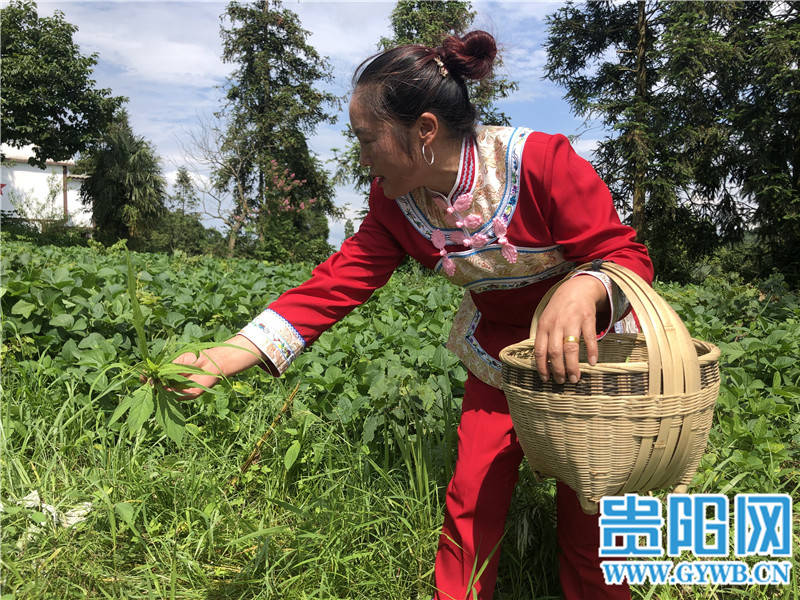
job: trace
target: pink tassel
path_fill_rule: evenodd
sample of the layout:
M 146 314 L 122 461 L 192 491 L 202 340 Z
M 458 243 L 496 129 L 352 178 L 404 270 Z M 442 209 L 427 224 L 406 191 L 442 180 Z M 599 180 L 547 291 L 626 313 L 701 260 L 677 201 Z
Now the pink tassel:
M 480 248 L 485 246 L 488 242 L 488 238 L 483 234 L 476 234 L 471 237 L 472 247 L 476 248 Z
M 497 236 L 497 241 L 502 247 L 501 253 L 508 262 L 514 264 L 517 260 L 517 249 L 506 239 L 507 229 L 506 224 L 499 218 L 494 218 L 493 223 L 494 231 Z
M 453 261 L 449 257 L 445 256 L 442 262 L 442 267 L 445 273 L 449 276 L 453 276 L 455 272 L 455 265 Z
M 445 237 L 442 231 L 437 229 L 438 230 L 434 230 L 431 236 L 431 240 L 434 246 L 438 249 L 442 250 L 445 245 Z
M 465 226 L 469 229 L 473 229 L 477 227 L 482 223 L 482 219 L 480 215 L 472 213 L 465 217 L 463 221 Z
M 510 263 L 516 263 L 517 259 L 517 249 L 511 244 L 506 242 L 503 246 L 501 252 L 505 259 Z
M 471 193 L 467 193 L 459 196 L 453 204 L 453 207 L 456 211 L 461 212 L 468 210 L 472 203 L 473 198 Z

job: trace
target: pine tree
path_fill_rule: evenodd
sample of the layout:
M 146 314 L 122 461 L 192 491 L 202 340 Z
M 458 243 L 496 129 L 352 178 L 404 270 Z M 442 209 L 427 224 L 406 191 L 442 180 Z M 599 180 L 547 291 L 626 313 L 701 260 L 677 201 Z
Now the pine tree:
M 674 135 L 686 139 L 686 153 L 691 156 L 695 166 L 693 192 L 695 196 L 714 203 L 719 229 L 729 237 L 741 237 L 746 229 L 753 229 L 762 245 L 756 259 L 763 273 L 777 267 L 795 284 L 800 283 L 800 260 L 795 249 L 800 243 L 800 74 L 797 67 L 800 54 L 800 7 L 797 3 L 775 2 L 706 2 L 667 4 L 670 26 L 665 33 L 663 45 L 669 49 L 665 70 L 665 81 L 675 92 L 674 112 L 680 116 L 682 127 L 676 128 Z
M 690 155 L 681 150 L 688 132 L 675 136 L 676 121 L 675 102 L 680 91 L 664 85 L 665 64 L 670 54 L 662 42 L 671 22 L 664 3 L 639 1 L 635 3 L 589 2 L 581 6 L 569 5 L 558 10 L 547 19 L 548 28 L 546 76 L 566 88 L 565 97 L 577 115 L 589 120 L 598 119 L 609 133 L 597 146 L 593 164 L 610 189 L 616 204 L 623 215 L 628 215 L 640 241 L 647 244 L 657 272 L 662 277 L 684 279 L 688 276 L 688 266 L 712 251 L 721 241 L 713 223 L 719 212 L 712 202 L 702 202 L 691 186 L 697 170 Z
M 225 85 L 226 105 L 222 111 L 228 124 L 223 150 L 233 157 L 247 157 L 236 169 L 221 169 L 215 172 L 215 183 L 220 189 L 241 185 L 255 211 L 248 212 L 259 216 L 249 229 L 252 235 L 248 246 L 267 257 L 281 248 L 291 255 L 302 254 L 311 261 L 324 257 L 330 250 L 326 242 L 328 231 L 326 215 L 337 213 L 332 201 L 333 191 L 326 172 L 305 141 L 319 123 L 334 121 L 325 108 L 338 105 L 336 97 L 315 87 L 318 83 L 330 80 L 330 66 L 307 41 L 308 32 L 302 29 L 297 15 L 274 0 L 260 0 L 254 3 L 241 3 L 234 0 L 229 3 L 223 17 L 230 25 L 222 27 L 223 61 L 237 66 Z M 288 179 L 302 183 L 280 193 L 272 179 L 276 176 L 276 163 L 279 172 L 287 171 Z M 290 218 L 277 223 L 272 218 L 285 200 L 295 209 Z M 230 177 L 231 170 L 241 174 L 241 178 L 234 182 Z M 238 152 L 237 147 L 250 150 Z
M 653 43 L 662 27 L 659 7 L 641 0 L 636 3 L 589 2 L 585 6 L 569 5 L 558 10 L 547 19 L 548 27 L 546 76 L 566 88 L 565 98 L 572 106 L 576 114 L 587 119 L 599 118 L 605 128 L 615 133 L 601 141 L 596 151 L 598 169 L 611 189 L 620 208 L 632 214 L 632 224 L 642 241 L 648 238 L 645 222 L 645 197 L 660 193 L 662 204 L 672 204 L 672 189 L 658 190 L 655 185 L 660 175 L 652 170 L 653 156 L 659 152 L 659 111 L 653 89 L 657 83 L 661 57 Z
M 631 214 L 638 233 L 647 242 L 659 276 L 685 279 L 692 264 L 719 244 L 739 240 L 753 226 L 763 244 L 762 269 L 777 265 L 790 278 L 800 279 L 800 270 L 793 247 L 800 241 L 800 104 L 796 90 L 800 88 L 797 60 L 800 53 L 800 29 L 797 4 L 781 2 L 639 2 L 632 4 L 597 2 L 563 7 L 549 17 L 547 76 L 567 88 L 565 97 L 579 116 L 598 119 L 611 133 L 599 144 L 594 165 L 610 187 L 618 207 Z
M 188 170 L 185 166 L 181 166 L 177 171 L 174 192 L 169 197 L 169 209 L 182 215 L 191 214 L 195 214 L 199 205 L 199 201 L 197 192 Z

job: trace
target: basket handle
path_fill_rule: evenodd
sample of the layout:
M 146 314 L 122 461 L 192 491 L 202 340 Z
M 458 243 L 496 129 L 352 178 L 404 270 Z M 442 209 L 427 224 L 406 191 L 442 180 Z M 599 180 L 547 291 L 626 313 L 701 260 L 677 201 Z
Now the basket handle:
M 606 271 L 625 293 L 647 336 L 646 321 L 652 326 L 656 335 L 658 348 L 662 361 L 661 383 L 664 388 L 660 391 L 654 381 L 656 365 L 650 359 L 650 394 L 676 394 L 697 392 L 700 388 L 700 378 L 699 361 L 696 350 L 687 330 L 675 311 L 643 280 L 633 272 L 613 263 L 607 263 Z M 648 452 L 641 452 L 633 471 L 640 476 L 631 479 L 626 487 L 631 490 L 663 487 L 663 483 L 670 480 L 676 470 L 680 471 L 684 468 L 694 437 L 691 427 L 683 427 L 675 431 L 671 418 L 663 420 L 649 455 L 650 444 L 643 445 L 642 450 L 648 447 Z M 667 452 L 665 448 L 675 448 L 674 452 Z M 651 347 L 648 343 L 649 359 Z
M 701 386 L 699 360 L 695 346 L 687 329 L 673 308 L 646 282 L 634 272 L 617 264 L 609 262 L 601 267 L 617 284 L 629 300 L 634 297 L 646 307 L 646 314 L 657 331 L 662 331 L 666 338 L 666 345 L 661 347 L 668 351 L 669 361 L 665 361 L 664 367 L 669 363 L 672 369 L 664 369 L 664 394 L 683 393 L 693 393 L 699 391 Z M 643 318 L 637 310 L 640 324 Z
M 655 395 L 698 391 L 700 387 L 699 361 L 691 338 L 681 320 L 665 300 L 659 296 L 645 280 L 631 270 L 606 260 L 600 267 L 619 287 L 626 296 L 640 323 L 647 347 L 649 368 L 649 393 Z M 539 303 L 532 318 L 530 338 L 535 338 L 539 320 L 547 304 L 560 286 L 572 277 L 574 271 L 550 288 Z M 576 270 L 589 270 L 591 263 L 580 265 Z

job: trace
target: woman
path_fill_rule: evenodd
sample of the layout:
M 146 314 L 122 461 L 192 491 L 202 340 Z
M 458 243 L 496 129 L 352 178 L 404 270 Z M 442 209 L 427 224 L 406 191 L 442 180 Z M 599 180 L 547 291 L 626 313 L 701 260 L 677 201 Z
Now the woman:
M 589 164 L 576 155 L 565 137 L 503 127 L 475 127 L 476 111 L 469 101 L 465 79 L 481 79 L 490 73 L 497 48 L 490 34 L 476 30 L 461 38 L 449 37 L 441 47 L 401 46 L 367 59 L 356 72 L 350 110 L 351 125 L 361 144 L 361 161 L 373 175 L 368 214 L 357 233 L 313 272 L 309 281 L 283 294 L 227 344 L 241 348 L 215 347 L 198 358 L 189 353 L 176 360 L 229 376 L 258 363 L 279 376 L 301 350 L 385 283 L 406 254 L 467 289 L 447 343 L 468 367 L 460 426 L 457 464 L 447 492 L 446 515 L 435 564 L 436 598 L 465 598 L 474 565 L 489 564 L 474 587 L 481 599 L 491 598 L 496 580 L 499 543 L 522 455 L 500 386 L 499 350 L 527 337 L 532 312 L 546 291 L 575 265 L 595 259 L 612 260 L 651 280 L 653 271 L 645 248 L 634 241 L 635 232 L 620 223 L 607 188 Z M 537 368 L 542 378 L 574 382 L 579 378 L 578 339 L 584 337 L 590 364 L 597 361 L 597 332 L 607 330 L 627 310 L 624 299 L 601 272 L 579 273 L 558 289 L 540 319 L 535 348 Z M 599 566 L 597 517 L 583 514 L 573 491 L 559 482 L 557 496 L 560 579 L 567 600 L 630 598 L 627 586 L 606 586 Z M 218 379 L 210 375 L 191 377 L 200 384 L 211 386 Z M 197 396 L 200 388 L 186 391 Z

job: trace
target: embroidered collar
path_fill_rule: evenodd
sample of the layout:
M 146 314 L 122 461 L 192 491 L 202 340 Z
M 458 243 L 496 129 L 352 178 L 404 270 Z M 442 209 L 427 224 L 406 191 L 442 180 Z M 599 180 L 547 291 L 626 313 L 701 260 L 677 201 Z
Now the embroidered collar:
M 445 273 L 452 276 L 455 267 L 445 245 L 458 245 L 473 249 L 495 244 L 501 248 L 504 258 L 510 263 L 516 262 L 517 250 L 506 237 L 507 227 L 515 211 L 518 197 L 521 159 L 525 140 L 531 130 L 497 127 L 480 127 L 476 138 L 468 137 L 462 142 L 459 169 L 454 186 L 446 197 L 423 187 L 399 197 L 395 201 L 411 224 L 432 243 L 442 257 L 439 264 Z
M 468 136 L 463 140 L 459 169 L 454 186 L 447 197 L 431 190 L 427 190 L 447 215 L 448 222 L 457 229 L 446 236 L 444 230 L 436 229 L 431 233 L 431 241 L 440 253 L 442 268 L 447 275 L 454 276 L 456 266 L 445 248 L 449 237 L 450 242 L 470 248 L 481 248 L 489 242 L 489 238 L 483 233 L 476 231 L 483 223 L 483 217 L 476 212 L 471 212 L 473 205 L 473 196 L 472 191 L 475 181 L 476 148 L 472 136 Z M 516 262 L 517 254 L 516 248 L 505 238 L 506 226 L 502 219 L 495 218 L 492 222 L 498 243 L 503 246 L 502 255 L 511 263 Z
M 428 188 L 425 189 L 432 197 L 443 200 L 451 205 L 459 196 L 472 192 L 475 184 L 476 177 L 477 149 L 473 136 L 468 136 L 463 139 L 460 155 L 459 167 L 456 179 L 452 189 L 446 196 Z

